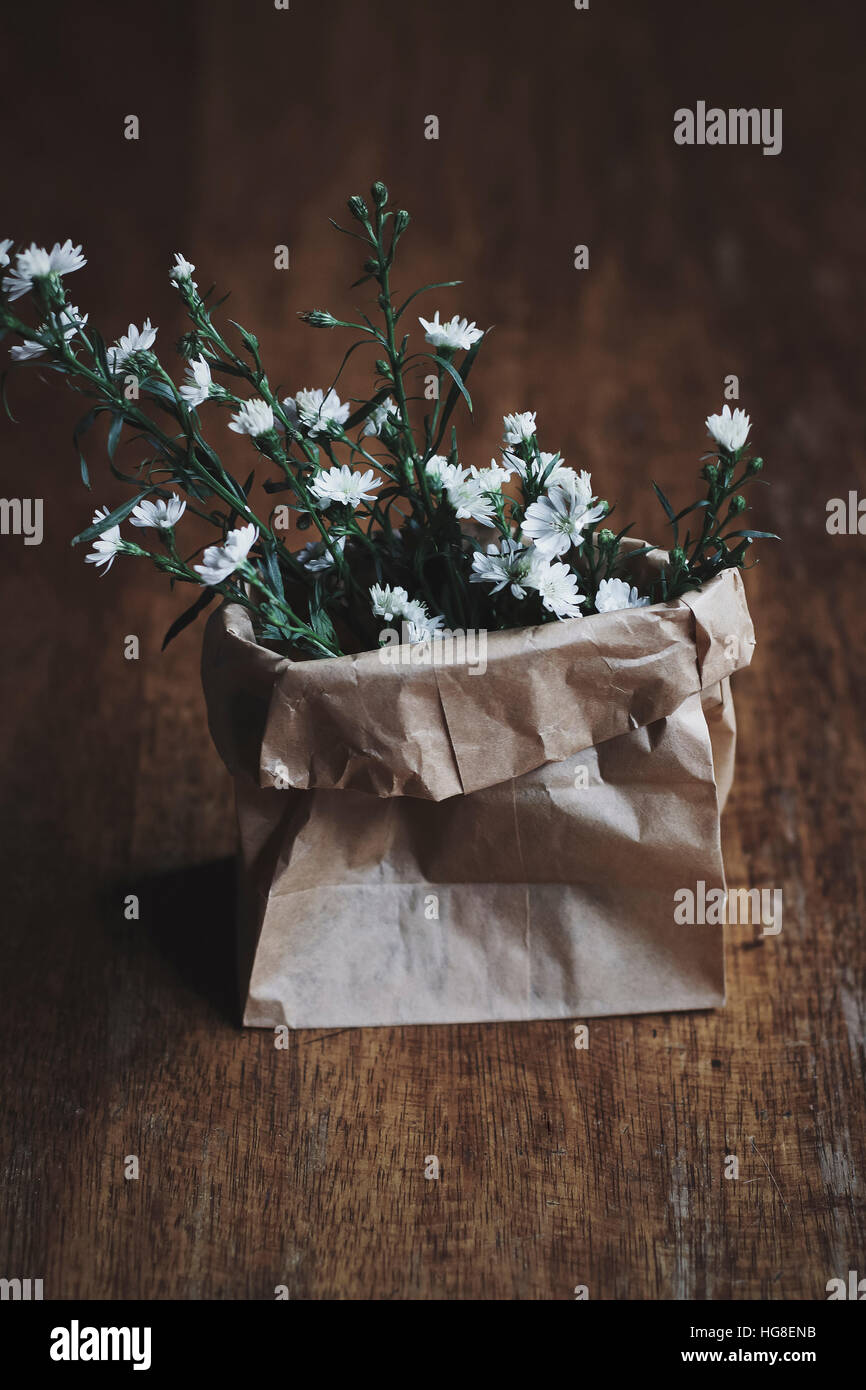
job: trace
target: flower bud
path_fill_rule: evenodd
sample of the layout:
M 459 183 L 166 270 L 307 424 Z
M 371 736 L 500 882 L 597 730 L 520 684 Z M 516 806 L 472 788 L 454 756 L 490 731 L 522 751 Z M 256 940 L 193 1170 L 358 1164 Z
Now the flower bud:
M 702 471 L 702 475 L 706 480 L 712 484 L 715 484 L 718 478 L 718 465 L 710 463 L 705 466 Z
M 314 327 L 335 327 L 339 322 L 327 311 L 317 310 L 299 312 L 298 316 L 301 320 Z
M 357 220 L 367 224 L 368 221 L 368 210 L 364 201 L 359 195 L 353 195 L 348 200 L 347 205 L 351 214 Z
M 394 232 L 395 238 L 400 236 L 405 230 L 409 223 L 410 219 L 408 212 L 404 210 L 398 210 L 395 215 L 394 220 Z
M 746 507 L 746 498 L 741 494 L 737 494 L 731 499 L 730 506 L 730 510 L 731 514 L 736 515 L 744 511 Z
M 747 473 L 751 474 L 755 474 L 761 471 L 763 467 L 763 459 L 759 457 L 754 457 L 749 460 L 746 466 Z
M 388 199 L 388 190 L 382 181 L 377 181 L 372 185 L 371 192 L 374 201 L 379 209 L 383 209 L 387 203 Z
M 199 357 L 202 353 L 202 344 L 199 335 L 195 332 L 188 332 L 181 337 L 177 344 L 177 349 L 181 356 L 190 361 L 195 358 Z

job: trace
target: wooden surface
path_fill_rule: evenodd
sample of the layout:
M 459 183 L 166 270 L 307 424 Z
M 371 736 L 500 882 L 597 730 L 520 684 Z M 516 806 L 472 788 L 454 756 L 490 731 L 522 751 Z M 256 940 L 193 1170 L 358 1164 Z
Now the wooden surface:
M 606 4 L 406 4 L 172 5 L 156 0 L 144 10 L 91 3 L 86 14 L 54 4 L 8 14 L 2 236 L 83 239 L 92 263 L 75 278 L 75 299 L 111 334 L 151 313 L 166 347 L 182 328 L 165 270 L 176 249 L 234 294 L 227 310 L 260 331 L 273 376 L 291 389 L 326 381 L 339 344 L 293 319 L 300 307 L 351 308 L 352 248 L 326 227 L 347 194 L 382 176 L 415 217 L 400 284 L 463 277 L 441 306 L 498 326 L 476 375 L 477 421 L 462 436 L 486 463 L 504 410 L 537 408 L 545 444 L 585 467 L 644 535 L 663 536 L 648 479 L 688 501 L 708 410 L 720 408 L 724 375 L 735 372 L 774 486 L 760 494 L 756 521 L 785 535 L 747 580 L 759 643 L 752 668 L 736 680 L 739 768 L 723 831 L 730 883 L 784 889 L 782 935 L 728 929 L 729 1006 L 718 1014 L 594 1020 L 587 1052 L 574 1050 L 571 1022 L 299 1033 L 279 1052 L 270 1033 L 239 1030 L 232 1012 L 232 790 L 205 727 L 195 633 L 158 652 L 177 603 L 151 575 L 121 561 L 101 580 L 67 544 L 89 515 L 69 434 L 77 411 L 61 385 L 21 373 L 10 386 L 18 426 L 0 422 L 3 495 L 46 498 L 45 543 L 0 536 L 4 630 L 0 743 L 3 775 L 2 1276 L 43 1277 L 46 1297 L 270 1299 L 285 1284 L 292 1299 L 568 1298 L 582 1284 L 593 1299 L 824 1298 L 827 1279 L 866 1269 L 864 1242 L 864 560 L 866 537 L 826 535 L 826 499 L 865 487 L 863 395 L 866 214 L 860 37 L 855 4 Z M 773 159 L 752 148 L 675 148 L 672 111 L 697 101 L 784 108 L 784 152 Z M 273 270 L 275 244 L 291 246 L 291 271 Z M 140 114 L 141 140 L 122 140 L 126 114 Z M 590 270 L 572 269 L 575 244 L 590 245 Z M 141 921 L 123 919 L 127 894 L 140 894 Z M 440 116 L 440 141 L 423 140 L 423 119 Z M 140 636 L 140 660 L 123 659 L 124 636 Z M 739 1180 L 724 1179 L 725 1155 L 739 1156 Z M 426 1155 L 439 1157 L 440 1180 L 424 1179 Z M 124 1179 L 125 1156 L 139 1156 L 139 1180 Z M 106 483 L 92 501 L 121 499 Z

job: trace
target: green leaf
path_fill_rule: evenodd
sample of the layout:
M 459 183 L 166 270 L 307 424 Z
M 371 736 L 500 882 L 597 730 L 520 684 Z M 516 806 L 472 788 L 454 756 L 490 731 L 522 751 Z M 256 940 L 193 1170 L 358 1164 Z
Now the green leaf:
M 168 644 L 198 617 L 210 603 L 217 594 L 217 590 L 212 587 L 206 587 L 191 606 L 182 613 L 171 625 L 164 637 L 161 650 L 165 650 Z
M 133 508 L 151 494 L 156 489 L 150 488 L 140 494 L 129 499 L 111 512 L 105 517 L 96 522 L 74 537 L 70 543 L 74 545 L 92 540 L 109 528 L 122 522 L 132 512 Z
M 708 499 L 702 499 L 691 504 L 678 513 L 674 520 L 678 522 L 680 520 L 691 512 L 698 509 L 710 507 L 710 503 Z
M 734 538 L 747 538 L 752 540 L 761 539 L 771 539 L 780 540 L 780 537 L 774 533 L 755 530 L 738 530 L 725 533 L 720 539 L 726 540 Z
M 12 413 L 8 403 L 6 391 L 6 383 L 8 375 L 8 370 L 5 370 L 0 378 L 0 396 L 2 396 L 2 401 L 4 410 L 7 416 L 12 423 L 18 423 Z
M 326 642 L 334 646 L 338 645 L 337 635 L 330 618 L 324 608 L 324 592 L 321 578 L 317 576 L 313 591 L 310 597 L 310 624 L 317 636 Z
M 448 360 L 436 354 L 422 354 L 428 356 L 449 374 L 453 380 L 457 389 L 464 398 L 471 415 L 473 412 L 473 407 L 471 399 L 460 374 Z
M 443 438 L 451 415 L 459 398 L 459 393 L 456 386 L 452 386 L 447 399 L 440 423 L 440 428 L 431 452 L 437 452 Z M 488 328 L 482 338 L 476 341 L 468 352 L 461 365 L 460 372 L 462 382 L 465 383 L 470 373 L 482 344 L 485 342 L 490 330 Z M 455 456 L 451 461 L 456 461 L 456 439 L 456 435 L 452 429 L 452 451 Z
M 674 540 L 676 545 L 677 533 L 677 518 L 672 506 L 658 485 L 653 480 L 652 485 L 658 499 L 661 504 L 674 531 Z
M 421 294 L 436 288 L 454 287 L 464 282 L 458 280 L 453 281 L 441 282 L 434 282 L 421 286 L 409 295 L 395 315 L 395 322 L 397 322 L 413 300 Z
M 269 538 L 260 533 L 259 537 L 262 550 L 263 564 L 268 582 L 274 594 L 280 599 L 284 599 L 284 591 L 282 577 L 277 559 L 275 543 Z
M 87 463 L 80 446 L 80 439 L 92 426 L 102 407 L 96 407 L 88 412 L 76 425 L 73 432 L 73 442 L 79 454 L 82 479 L 86 487 L 91 488 Z
M 120 436 L 123 428 L 124 420 L 122 414 L 114 414 L 108 434 L 108 450 L 109 458 L 113 461 Z

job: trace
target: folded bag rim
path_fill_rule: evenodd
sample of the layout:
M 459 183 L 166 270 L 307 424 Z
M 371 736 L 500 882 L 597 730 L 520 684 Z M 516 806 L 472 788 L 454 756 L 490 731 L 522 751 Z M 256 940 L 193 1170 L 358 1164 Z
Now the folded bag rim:
M 282 656 L 257 643 L 248 612 L 240 605 L 225 603 L 207 621 L 201 671 L 213 739 L 230 772 L 254 780 L 260 787 L 365 791 L 378 797 L 404 795 L 439 801 L 506 781 L 668 716 L 690 695 L 714 686 L 751 661 L 755 638 L 739 570 L 726 570 L 701 589 L 666 603 L 486 634 L 486 670 L 467 661 L 403 665 L 384 662 L 379 650 L 301 662 Z M 647 558 L 654 568 L 665 556 L 653 551 Z

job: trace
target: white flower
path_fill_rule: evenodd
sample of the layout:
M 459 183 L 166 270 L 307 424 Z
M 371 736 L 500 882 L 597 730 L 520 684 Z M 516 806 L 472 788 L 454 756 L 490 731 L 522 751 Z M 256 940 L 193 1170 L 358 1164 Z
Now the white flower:
M 192 274 L 195 270 L 195 266 L 187 260 L 179 253 L 175 253 L 175 263 L 171 268 L 169 272 L 169 278 L 175 285 L 179 284 L 182 280 L 189 280 L 193 287 L 196 288 L 196 282 L 192 281 Z
M 432 322 L 419 317 L 419 321 L 424 328 L 426 341 L 436 348 L 445 348 L 452 351 L 461 350 L 468 350 L 483 337 L 483 330 L 478 329 L 474 322 L 470 323 L 468 319 L 455 316 L 449 321 L 440 323 L 439 312 L 437 309 Z
M 454 507 L 458 519 L 472 519 L 486 525 L 494 525 L 494 505 L 489 496 L 485 494 L 482 484 L 465 469 L 455 467 L 444 482 L 445 491 L 448 499 Z
M 400 586 L 382 585 L 375 584 L 369 589 L 373 614 L 389 623 L 405 615 L 409 599 L 406 589 Z
M 431 617 L 425 613 L 422 617 L 405 618 L 406 626 L 405 633 L 408 643 L 414 645 L 427 642 L 434 638 L 445 622 L 442 617 Z
M 63 244 L 55 243 L 50 252 L 32 243 L 30 247 L 17 254 L 15 270 L 3 279 L 3 286 L 12 301 L 31 291 L 35 280 L 45 278 L 51 275 L 65 275 L 83 267 L 87 260 L 81 253 L 81 245 L 74 246 L 68 238 Z M 7 250 L 11 243 L 4 243 Z
M 4 267 L 10 263 L 10 259 L 8 253 L 14 243 L 12 239 L 0 240 L 0 268 Z
M 566 564 L 557 562 L 535 566 L 529 578 L 530 586 L 539 592 L 544 607 L 561 619 L 580 616 L 579 609 L 586 600 L 578 590 L 576 576 Z
M 484 469 L 479 469 L 474 466 L 470 467 L 470 475 L 479 485 L 482 491 L 486 493 L 496 493 L 501 492 L 503 484 L 509 480 L 513 471 L 511 467 L 498 465 L 493 458 L 489 467 Z
M 350 402 L 342 403 L 332 387 L 326 393 L 317 388 L 299 390 L 295 397 L 287 397 L 283 403 L 286 408 L 290 418 L 304 426 L 310 437 L 315 437 L 319 432 L 338 433 L 345 424 L 351 412 Z
M 523 525 L 523 532 L 535 541 L 540 554 L 549 559 L 566 553 L 572 546 L 581 543 L 584 528 L 605 515 L 605 505 L 589 507 L 583 479 L 574 474 L 574 482 L 564 481 L 551 489 L 548 495 L 531 504 L 527 509 Z
M 152 347 L 156 339 L 158 330 L 153 328 L 149 318 L 144 321 L 140 331 L 134 324 L 130 324 L 126 335 L 121 336 L 115 344 L 107 350 L 107 357 L 109 370 L 116 373 L 134 353 L 146 351 Z
M 295 558 L 310 572 L 320 572 L 334 567 L 335 562 L 333 554 L 323 541 L 311 541 L 298 552 Z M 345 535 L 334 539 L 335 546 L 341 553 L 344 549 L 346 540 Z
M 274 428 L 274 419 L 272 407 L 261 399 L 256 398 L 242 403 L 239 410 L 233 414 L 229 423 L 229 428 L 238 434 L 246 434 L 256 437 L 266 433 Z
M 35 340 L 25 339 L 22 344 L 13 346 L 10 350 L 10 355 L 13 361 L 22 361 L 34 358 L 44 353 L 47 349 Z
M 439 455 L 433 455 L 427 462 L 425 469 L 426 475 L 435 487 L 444 488 L 448 482 L 461 475 L 461 470 L 456 466 L 450 464 L 445 456 Z
M 152 527 L 162 530 L 171 530 L 180 519 L 186 509 L 186 501 L 172 493 L 167 500 L 161 498 L 154 501 L 144 500 L 133 508 L 130 517 L 131 524 L 138 527 Z
M 536 412 L 523 412 L 503 416 L 504 430 L 504 444 L 509 445 L 516 445 L 528 441 L 536 432 Z
M 324 510 L 334 501 L 356 508 L 363 501 L 374 500 L 374 489 L 382 486 L 382 479 L 376 479 L 372 469 L 368 469 L 361 473 L 355 471 L 344 463 L 341 467 L 333 466 L 327 470 L 320 471 L 311 481 L 310 489 Z
M 87 324 L 88 315 L 81 316 L 78 307 L 67 305 L 56 315 L 50 315 L 40 331 L 62 332 L 64 338 L 68 343 L 78 330 Z M 21 361 L 33 358 L 43 353 L 47 350 L 35 340 L 25 339 L 23 343 L 11 348 L 10 353 L 13 360 Z
M 571 466 L 567 465 L 559 454 L 545 451 L 539 451 L 539 459 L 532 458 L 528 463 L 517 455 L 506 450 L 502 461 L 513 467 L 524 481 L 528 478 L 539 479 L 547 474 L 544 486 L 548 489 L 559 484 L 568 484 L 575 475 L 575 471 Z M 579 477 L 589 489 L 590 474 L 583 470 Z M 591 496 L 591 489 L 586 495 Z
M 85 561 L 100 566 L 105 566 L 103 573 L 107 573 L 113 563 L 116 555 L 125 547 L 121 537 L 119 525 L 112 525 L 93 540 L 94 549 L 85 556 Z M 98 523 L 110 515 L 108 507 L 97 509 L 93 516 L 93 524 Z
M 398 407 L 390 396 L 384 401 L 375 407 L 366 420 L 363 432 L 364 436 L 370 435 L 378 436 L 389 417 L 399 415 Z
M 737 407 L 732 414 L 729 406 L 725 404 L 720 415 L 710 415 L 705 422 L 710 435 L 722 449 L 733 454 L 744 445 L 751 426 L 750 418 L 746 412 Z
M 641 597 L 637 588 L 618 578 L 601 580 L 595 601 L 595 605 L 598 613 L 606 613 L 625 609 L 649 606 L 651 599 L 647 596 Z
M 190 408 L 196 408 L 205 401 L 208 397 L 212 383 L 212 378 L 209 363 L 201 356 L 187 364 L 187 380 L 179 389 L 180 394 Z
M 223 545 L 213 545 L 206 548 L 202 556 L 203 563 L 193 567 L 201 577 L 201 583 L 210 586 L 222 583 L 245 561 L 258 536 L 256 527 L 251 523 L 229 532 Z
M 540 560 L 535 547 L 523 545 L 511 538 L 503 538 L 498 547 L 494 544 L 488 545 L 486 553 L 474 552 L 472 559 L 473 572 L 469 582 L 484 582 L 493 584 L 492 593 L 500 592 L 507 584 L 516 599 L 526 598 L 527 589 L 535 586 L 528 581 L 540 565 L 546 569 L 546 562 Z

